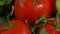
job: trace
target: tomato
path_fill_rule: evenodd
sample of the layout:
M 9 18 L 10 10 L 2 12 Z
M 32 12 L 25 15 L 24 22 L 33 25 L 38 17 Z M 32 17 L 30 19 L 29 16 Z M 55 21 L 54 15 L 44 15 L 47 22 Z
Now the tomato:
M 56 0 L 50 0 L 51 8 L 52 15 L 54 13 L 55 15 L 57 10 L 56 9 L 55 3 L 56 5 Z
M 34 0 L 36 1 L 32 0 L 23 0 L 25 1 L 19 0 L 15 0 L 14 7 L 14 11 L 16 19 L 24 21 L 27 19 L 28 19 L 28 23 L 31 25 L 33 25 L 37 19 L 38 19 L 43 15 L 47 16 L 46 17 L 46 18 L 50 18 L 50 4 L 49 0 Z
M 53 30 L 54 28 L 52 25 L 48 24 L 45 25 L 47 31 Z
M 52 30 L 47 33 L 49 34 L 57 34 L 57 31 L 56 30 Z
M 39 34 L 42 28 L 45 27 L 47 33 L 50 34 L 56 34 L 60 33 L 60 30 L 55 29 L 55 26 L 54 28 L 53 24 L 56 25 L 56 20 L 55 19 L 48 21 L 51 23 L 46 23 L 45 26 L 43 26 L 39 27 L 37 31 L 39 31 L 37 33 Z M 58 22 L 60 23 L 60 21 Z M 60 25 L 60 24 L 59 24 L 59 25 Z
M 60 30 L 56 31 L 59 33 L 57 34 L 60 34 Z
M 1 33 L 2 34 L 31 34 L 30 30 L 29 29 L 22 21 L 16 20 L 12 20 L 10 21 L 12 25 L 13 24 L 14 24 L 12 28 L 10 28 L 7 30 Z

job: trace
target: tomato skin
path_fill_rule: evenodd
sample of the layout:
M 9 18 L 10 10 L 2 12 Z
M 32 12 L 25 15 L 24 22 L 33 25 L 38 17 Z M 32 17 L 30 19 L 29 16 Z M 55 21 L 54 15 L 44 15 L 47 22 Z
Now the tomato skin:
M 56 31 L 59 33 L 57 34 L 60 34 L 60 30 Z
M 47 31 L 53 30 L 54 28 L 52 25 L 48 24 L 45 25 Z
M 6 31 L 1 33 L 1 34 L 31 34 L 31 32 L 30 31 L 29 28 L 22 21 L 19 21 L 19 20 L 11 20 L 10 22 L 13 24 L 14 24 L 13 26 L 13 28 L 11 28 L 5 31 Z M 15 23 L 15 24 L 14 23 Z
M 57 31 L 56 30 L 52 30 L 47 33 L 49 34 L 57 34 Z
M 50 0 L 51 8 L 52 15 L 53 13 L 56 14 L 57 10 L 56 9 L 56 5 L 55 7 L 56 0 Z
M 43 15 L 47 16 L 46 17 L 46 18 L 50 18 L 50 4 L 49 0 L 45 0 L 38 2 L 40 1 L 35 1 L 35 4 L 34 5 L 32 4 L 32 0 L 24 0 L 26 1 L 20 4 L 21 0 L 16 0 L 14 6 L 14 11 L 16 19 L 24 21 L 27 19 L 28 19 L 30 25 L 32 25 L 36 22 L 34 21 L 38 19 Z M 35 7 L 31 7 L 33 6 L 34 6 Z

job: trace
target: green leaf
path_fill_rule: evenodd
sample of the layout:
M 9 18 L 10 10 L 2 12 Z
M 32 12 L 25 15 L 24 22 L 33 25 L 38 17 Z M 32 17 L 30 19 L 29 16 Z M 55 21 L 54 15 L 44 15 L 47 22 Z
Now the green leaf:
M 45 15 L 41 16 L 41 18 L 36 20 L 35 24 L 37 24 L 42 21 L 45 22 L 47 22 Z
M 43 27 L 40 32 L 39 34 L 48 34 L 48 32 L 47 32 L 45 27 Z
M 6 0 L 0 0 L 0 6 L 3 6 L 6 2 Z
M 37 19 L 35 23 L 36 24 L 37 24 L 43 19 Z
M 7 3 L 11 2 L 13 0 L 7 0 Z
M 57 0 L 56 3 L 56 8 L 59 13 L 60 13 L 60 0 Z
M 0 6 L 2 6 L 6 4 L 7 4 L 13 0 L 0 0 Z

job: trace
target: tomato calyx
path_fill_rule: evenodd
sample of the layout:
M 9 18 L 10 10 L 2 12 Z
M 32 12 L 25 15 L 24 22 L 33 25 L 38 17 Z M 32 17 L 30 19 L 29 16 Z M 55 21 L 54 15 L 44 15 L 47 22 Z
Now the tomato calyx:
M 35 34 L 35 30 L 39 27 L 46 24 L 47 21 L 45 16 L 43 16 L 45 15 L 41 16 L 41 18 L 36 20 L 34 25 L 32 26 L 31 27 L 28 23 L 28 18 L 25 22 L 26 24 L 30 29 L 33 34 Z M 41 22 L 42 22 L 42 24 L 38 24 Z
M 46 29 L 46 31 L 42 31 L 44 32 L 48 31 L 46 32 L 49 34 L 58 34 L 56 33 L 60 31 L 59 26 L 57 29 L 56 26 L 56 18 L 49 18 L 51 19 L 47 19 L 47 23 L 45 25 L 44 24 L 42 28 L 40 27 L 42 26 L 38 27 L 42 29 L 45 27 Z M 37 34 L 41 33 L 42 30 L 38 29 L 40 30 L 37 30 L 40 32 Z M 60 22 L 59 19 L 58 22 Z M 59 25 L 59 24 L 58 23 L 58 25 Z M 45 34 L 46 33 L 44 33 L 44 34 Z
M 37 24 L 41 22 L 42 22 L 46 23 L 47 21 L 45 15 L 42 15 L 44 16 L 40 16 L 42 17 L 38 19 L 35 21 L 35 24 Z

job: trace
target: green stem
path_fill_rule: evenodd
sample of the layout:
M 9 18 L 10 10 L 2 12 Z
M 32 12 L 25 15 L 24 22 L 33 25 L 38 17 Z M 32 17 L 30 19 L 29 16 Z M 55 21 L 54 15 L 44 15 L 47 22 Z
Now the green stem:
M 39 26 L 40 28 L 40 25 L 35 25 L 31 28 L 32 34 L 36 34 L 35 31 Z
M 33 27 L 31 28 L 32 34 L 35 34 L 35 31 L 37 27 Z
M 9 19 L 12 14 L 13 14 L 14 6 L 12 6 L 12 8 L 11 13 L 10 13 L 6 16 L 7 22 L 7 26 L 9 27 L 13 27 L 13 25 L 11 24 Z
M 6 18 L 7 18 L 7 25 L 10 29 L 12 27 L 12 23 L 11 25 L 8 15 Z
M 25 22 L 28 27 L 29 27 L 32 33 L 33 34 L 35 34 L 35 31 L 38 26 L 37 25 L 31 26 L 28 24 L 28 20 L 25 21 Z
M 32 32 L 32 34 L 35 34 L 35 32 Z
M 56 29 L 60 28 L 59 27 L 59 12 L 57 12 L 56 19 Z

